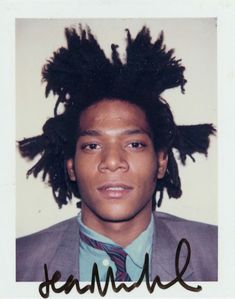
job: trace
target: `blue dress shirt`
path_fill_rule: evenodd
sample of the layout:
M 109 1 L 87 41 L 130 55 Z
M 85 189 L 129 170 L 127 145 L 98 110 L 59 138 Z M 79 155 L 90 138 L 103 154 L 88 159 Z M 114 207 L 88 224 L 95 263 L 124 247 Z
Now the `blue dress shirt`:
M 137 281 L 141 274 L 144 262 L 145 254 L 148 253 L 151 261 L 152 235 L 153 237 L 153 216 L 151 216 L 150 222 L 146 230 L 144 231 L 134 240 L 127 246 L 123 248 L 127 254 L 126 267 L 128 273 L 132 281 Z M 106 252 L 94 248 L 88 245 L 81 240 L 80 241 L 79 263 L 80 267 L 79 271 L 80 275 L 80 281 L 91 281 L 91 275 L 94 262 L 98 267 L 100 279 L 101 281 L 105 281 L 108 267 L 111 266 L 115 276 L 116 268 L 114 262 L 110 258 Z M 80 226 L 80 230 L 89 237 L 98 241 L 114 245 L 118 245 L 110 239 L 96 232 L 88 227 L 82 223 L 81 217 L 81 213 L 79 213 L 77 218 Z

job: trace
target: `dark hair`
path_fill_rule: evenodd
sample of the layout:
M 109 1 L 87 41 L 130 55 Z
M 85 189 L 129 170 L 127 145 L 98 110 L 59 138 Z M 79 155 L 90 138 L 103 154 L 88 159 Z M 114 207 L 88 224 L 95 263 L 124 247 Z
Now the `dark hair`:
M 66 28 L 65 33 L 67 41 L 67 48 L 63 47 L 59 48 L 43 68 L 42 73 L 43 79 L 46 83 L 46 98 L 51 91 L 58 96 L 54 111 L 54 116 L 45 122 L 42 135 L 19 141 L 19 148 L 23 157 L 34 159 L 37 154 L 41 154 L 41 158 L 26 174 L 36 176 L 42 171 L 42 180 L 48 179 L 49 183 L 52 188 L 54 197 L 60 207 L 74 196 L 79 197 L 79 191 L 76 183 L 69 180 L 66 167 L 66 160 L 74 156 L 77 136 L 78 122 L 81 112 L 91 105 L 103 99 L 120 99 L 137 105 L 144 111 L 152 131 L 154 146 L 156 150 L 165 150 L 168 155 L 168 164 L 166 173 L 163 179 L 158 180 L 155 191 L 159 193 L 158 207 L 161 203 L 164 189 L 166 189 L 169 197 L 179 198 L 182 193 L 177 163 L 174 156 L 173 148 L 179 151 L 179 158 L 185 165 L 186 157 L 190 156 L 194 161 L 192 154 L 198 152 L 206 155 L 209 144 L 209 135 L 216 132 L 212 124 L 204 124 L 185 126 L 177 126 L 174 121 L 172 113 L 168 104 L 160 95 L 164 90 L 180 86 L 183 94 L 186 81 L 183 74 L 185 69 L 181 64 L 181 60 L 177 60 L 173 55 L 174 50 L 167 51 L 163 41 L 163 31 L 156 41 L 152 44 L 149 29 L 144 26 L 133 40 L 127 28 L 127 42 L 125 63 L 121 60 L 115 44 L 111 44 L 112 54 L 112 60 L 107 58 L 89 29 L 84 30 L 81 26 L 78 34 L 74 28 Z M 58 108 L 61 103 L 64 109 L 63 113 L 58 113 Z M 156 204 L 155 196 L 153 196 L 153 210 Z

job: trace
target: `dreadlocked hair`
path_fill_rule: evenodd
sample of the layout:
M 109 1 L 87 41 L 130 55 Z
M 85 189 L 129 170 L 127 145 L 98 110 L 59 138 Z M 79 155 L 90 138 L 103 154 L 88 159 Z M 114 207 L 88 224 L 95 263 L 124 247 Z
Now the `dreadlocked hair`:
M 174 49 L 167 51 L 163 41 L 163 32 L 161 32 L 157 40 L 152 43 L 149 29 L 144 26 L 134 39 L 126 28 L 127 36 L 126 58 L 124 62 L 119 58 L 118 45 L 111 44 L 112 55 L 111 60 L 107 58 L 89 28 L 83 29 L 80 24 L 79 33 L 73 28 L 65 28 L 67 47 L 60 47 L 42 69 L 42 77 L 46 85 L 45 94 L 47 98 L 50 92 L 57 96 L 53 117 L 47 120 L 43 127 L 43 133 L 39 136 L 24 139 L 19 142 L 19 150 L 23 157 L 33 159 L 40 153 L 40 160 L 27 172 L 28 176 L 32 174 L 36 177 L 41 171 L 43 182 L 47 178 L 53 192 L 54 197 L 60 208 L 74 196 L 79 198 L 79 191 L 75 182 L 71 182 L 68 176 L 66 168 L 66 161 L 74 156 L 78 131 L 79 115 L 88 107 L 104 99 L 109 100 L 117 99 L 129 102 L 141 108 L 145 113 L 151 129 L 153 143 L 156 151 L 164 150 L 168 156 L 168 164 L 165 176 L 156 183 L 156 192 L 159 193 L 158 206 L 161 205 L 165 188 L 169 197 L 178 198 L 182 193 L 177 163 L 173 151 L 174 147 L 179 153 L 179 158 L 184 165 L 187 155 L 193 159 L 193 153 L 197 152 L 207 155 L 207 150 L 209 146 L 209 135 L 214 134 L 215 130 L 212 124 L 205 124 L 185 126 L 176 126 L 169 104 L 160 96 L 163 91 L 170 88 L 180 87 L 183 94 L 186 81 L 183 75 L 185 68 L 173 55 Z M 153 194 L 152 209 L 156 208 L 156 200 Z M 61 104 L 64 109 L 64 113 L 58 113 L 58 108 Z

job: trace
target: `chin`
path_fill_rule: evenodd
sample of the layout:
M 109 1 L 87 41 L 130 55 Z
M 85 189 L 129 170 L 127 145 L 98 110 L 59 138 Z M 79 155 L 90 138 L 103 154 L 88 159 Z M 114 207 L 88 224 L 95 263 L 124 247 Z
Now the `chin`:
M 108 217 L 107 216 L 103 217 L 102 216 L 100 217 L 103 221 L 107 222 L 118 223 L 131 221 L 129 220 L 133 219 L 133 216 L 128 216 L 130 217 L 124 216 L 120 217 L 122 216 L 117 217 L 119 216 L 111 217 L 112 216 Z
M 104 212 L 106 211 L 102 211 L 102 213 L 96 214 L 98 217 L 104 221 L 109 222 L 126 222 L 131 220 L 139 214 L 141 210 L 139 211 L 132 211 L 134 210 L 128 212 L 126 208 L 124 211 L 119 211 L 115 210 L 111 212 L 110 211 Z

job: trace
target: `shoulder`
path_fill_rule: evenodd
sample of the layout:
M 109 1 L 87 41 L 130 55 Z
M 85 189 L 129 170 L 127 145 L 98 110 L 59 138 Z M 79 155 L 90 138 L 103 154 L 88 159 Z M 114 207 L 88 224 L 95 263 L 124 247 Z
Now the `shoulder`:
M 175 225 L 177 229 L 178 225 L 180 227 L 188 227 L 197 229 L 200 228 L 208 229 L 213 231 L 214 229 L 215 231 L 217 230 L 217 226 L 215 225 L 205 223 L 191 220 L 183 218 L 177 216 L 162 212 L 155 211 L 153 214 L 154 215 L 154 219 L 158 222 L 159 221 L 169 226 L 170 227 L 175 227 Z
M 68 219 L 61 222 L 55 224 L 51 226 L 34 233 L 19 238 L 16 240 L 23 240 L 28 238 L 35 237 L 42 235 L 49 234 L 56 232 L 59 233 L 64 231 L 67 227 L 76 223 L 77 223 L 77 221 L 76 217 L 74 217 L 69 219 Z
M 66 247 L 66 243 L 70 241 L 68 236 L 73 236 L 78 230 L 78 225 L 76 217 L 75 217 L 59 223 L 35 233 L 16 239 L 16 275 L 18 281 L 24 280 L 36 280 L 33 272 L 37 273 L 38 265 L 42 266 L 42 261 L 46 263 L 50 263 L 57 254 L 59 247 Z M 24 276 L 28 273 L 30 278 L 28 279 Z M 42 272 L 40 268 L 40 273 Z
M 29 249 L 29 247 L 34 246 L 38 247 L 46 243 L 45 241 L 50 241 L 49 244 L 47 242 L 47 246 L 54 241 L 55 241 L 55 239 L 59 240 L 60 238 L 64 233 L 67 229 L 71 229 L 71 226 L 77 225 L 76 217 L 69 219 L 56 224 L 51 226 L 50 227 L 37 232 L 26 236 L 21 237 L 16 239 L 16 249 L 18 250 L 22 250 Z
M 191 255 L 191 265 L 194 271 L 194 277 L 192 277 L 192 280 L 217 280 L 218 246 L 218 230 L 217 226 L 200 222 L 189 220 L 175 216 L 165 213 L 158 212 L 154 212 L 155 228 L 156 234 L 161 234 L 165 236 L 163 237 L 175 241 L 175 244 L 178 244 L 182 239 L 186 239 L 190 245 Z
M 155 225 L 157 226 L 161 224 L 162 225 L 168 228 L 170 232 L 171 232 L 176 236 L 182 237 L 185 236 L 189 237 L 193 237 L 197 239 L 200 237 L 200 238 L 208 240 L 208 238 L 216 238 L 217 240 L 217 234 L 218 230 L 217 226 L 210 224 L 194 221 L 182 218 L 176 216 L 161 212 L 154 212 Z

